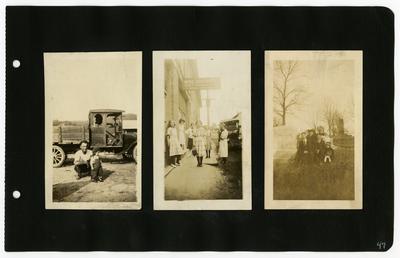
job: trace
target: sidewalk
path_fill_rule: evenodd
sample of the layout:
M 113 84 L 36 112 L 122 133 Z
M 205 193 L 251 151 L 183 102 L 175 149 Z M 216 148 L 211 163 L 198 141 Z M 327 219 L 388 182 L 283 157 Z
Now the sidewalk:
M 233 199 L 238 194 L 235 194 L 238 190 L 234 183 L 230 182 L 218 165 L 216 158 L 216 153 L 212 153 L 210 159 L 203 158 L 203 167 L 197 167 L 197 158 L 191 155 L 186 155 L 184 159 L 181 160 L 181 166 L 176 167 L 167 174 L 165 178 L 165 200 L 193 200 L 198 199 L 202 200 L 209 199 Z
M 181 163 L 183 163 L 185 159 L 192 157 L 193 159 L 193 156 L 190 150 L 188 150 L 184 153 L 186 154 L 183 154 L 181 159 Z M 164 176 L 166 177 L 169 173 L 175 169 L 176 168 L 170 165 L 169 165 L 165 167 Z

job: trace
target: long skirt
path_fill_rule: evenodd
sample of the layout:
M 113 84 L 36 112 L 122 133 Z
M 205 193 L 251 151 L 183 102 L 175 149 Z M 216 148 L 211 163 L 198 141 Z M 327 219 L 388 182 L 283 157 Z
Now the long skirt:
M 223 139 L 225 140 L 220 140 L 219 143 L 219 156 L 220 158 L 224 158 L 228 157 L 228 143 L 227 139 Z
M 197 154 L 198 157 L 202 157 L 206 155 L 205 141 L 204 137 L 196 137 L 194 140 L 194 144 L 196 148 Z
M 169 152 L 169 156 L 174 156 L 183 154 L 182 153 L 182 149 L 178 141 L 176 140 L 172 140 L 170 141 Z

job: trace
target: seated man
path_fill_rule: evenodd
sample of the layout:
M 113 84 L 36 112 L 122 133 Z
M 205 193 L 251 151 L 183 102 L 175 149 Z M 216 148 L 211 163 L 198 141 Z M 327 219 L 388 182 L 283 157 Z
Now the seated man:
M 80 144 L 80 150 L 79 150 L 75 153 L 74 160 L 74 169 L 77 173 L 76 177 L 78 180 L 83 177 L 89 175 L 91 171 L 90 163 L 90 159 L 92 155 L 92 151 L 88 149 L 88 143 L 86 140 L 82 140 Z

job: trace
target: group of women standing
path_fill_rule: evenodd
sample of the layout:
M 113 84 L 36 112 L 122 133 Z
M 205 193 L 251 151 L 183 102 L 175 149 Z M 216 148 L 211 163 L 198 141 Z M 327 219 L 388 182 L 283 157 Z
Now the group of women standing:
M 168 151 L 169 151 L 170 163 L 172 167 L 180 166 L 181 155 L 185 154 L 187 149 L 191 150 L 193 155 L 197 160 L 197 166 L 202 168 L 203 162 L 203 158 L 211 158 L 212 142 L 212 133 L 209 127 L 202 125 L 201 121 L 199 121 L 195 124 L 191 124 L 189 128 L 185 131 L 185 120 L 181 119 L 180 118 L 178 126 L 173 120 L 169 121 L 166 134 Z M 221 158 L 222 163 L 225 164 L 228 156 L 228 132 L 222 123 L 218 135 L 219 140 L 218 149 L 219 158 Z M 187 137 L 187 146 L 186 143 L 186 135 Z

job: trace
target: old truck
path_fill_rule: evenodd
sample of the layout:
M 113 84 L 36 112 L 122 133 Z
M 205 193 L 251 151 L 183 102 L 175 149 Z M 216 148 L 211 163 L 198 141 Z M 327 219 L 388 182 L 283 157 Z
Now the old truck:
M 123 110 L 111 109 L 95 109 L 89 111 L 88 120 L 88 124 L 78 125 L 62 125 L 53 126 L 53 143 L 52 147 L 53 159 L 53 167 L 61 167 L 64 163 L 68 154 L 75 153 L 79 148 L 79 143 L 84 140 L 89 141 L 89 148 L 97 147 L 103 152 L 116 154 L 120 154 L 125 158 L 132 159 L 137 163 L 137 133 L 131 131 L 128 133 L 123 130 L 122 117 Z

